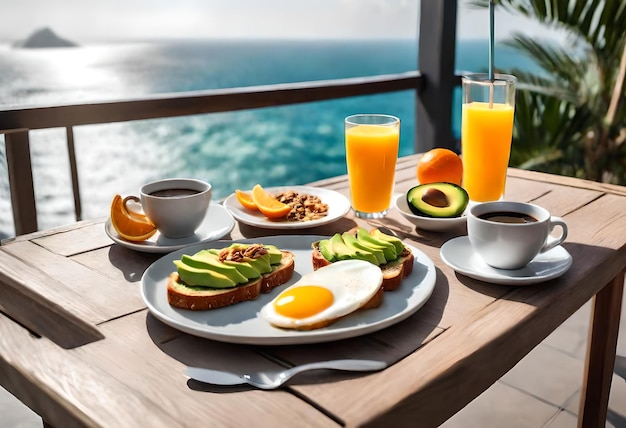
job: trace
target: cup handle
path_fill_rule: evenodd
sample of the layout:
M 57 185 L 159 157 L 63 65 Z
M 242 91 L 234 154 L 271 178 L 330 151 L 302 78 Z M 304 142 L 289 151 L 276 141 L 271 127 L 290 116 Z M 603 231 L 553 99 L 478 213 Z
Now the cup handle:
M 129 201 L 131 201 L 136 204 L 137 204 L 143 209 L 140 198 L 136 196 L 128 196 L 124 198 L 122 203 L 124 207 L 130 216 L 135 218 L 144 219 L 146 217 L 143 211 L 137 211 L 131 208 L 127 205 Z
M 561 229 L 561 235 L 558 237 L 553 237 L 549 234 L 545 243 L 540 252 L 543 253 L 561 244 L 566 238 L 568 233 L 568 229 L 566 223 L 561 217 L 551 216 L 550 220 L 549 233 L 553 231 L 555 227 L 559 226 Z

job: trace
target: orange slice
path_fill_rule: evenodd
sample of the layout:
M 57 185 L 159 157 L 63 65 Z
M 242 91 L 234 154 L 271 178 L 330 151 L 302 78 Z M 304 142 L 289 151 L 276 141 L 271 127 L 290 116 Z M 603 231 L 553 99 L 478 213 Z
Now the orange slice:
M 252 198 L 258 209 L 267 217 L 271 219 L 275 219 L 285 217 L 291 210 L 290 206 L 279 201 L 275 197 L 264 190 L 261 185 L 257 184 L 252 188 Z
M 110 215 L 112 225 L 120 236 L 124 239 L 131 241 L 142 241 L 148 239 L 156 233 L 156 227 L 145 215 L 128 209 L 126 204 L 129 200 L 140 201 L 136 196 L 129 196 L 123 199 L 120 195 L 115 195 L 111 205 Z
M 245 208 L 252 210 L 258 211 L 258 208 L 251 195 L 238 189 L 235 192 L 238 202 Z

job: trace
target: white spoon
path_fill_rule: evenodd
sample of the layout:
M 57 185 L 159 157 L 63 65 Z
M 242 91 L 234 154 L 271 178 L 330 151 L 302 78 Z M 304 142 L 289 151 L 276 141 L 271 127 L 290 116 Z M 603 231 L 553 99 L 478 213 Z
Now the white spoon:
M 225 371 L 215 370 L 197 367 L 188 367 L 184 372 L 191 378 L 198 381 L 215 385 L 239 385 L 247 383 L 261 389 L 276 389 L 297 374 L 308 370 L 327 369 L 350 371 L 375 371 L 382 370 L 388 366 L 384 361 L 366 360 L 344 359 L 311 363 L 298 366 L 288 369 L 272 371 L 266 371 L 238 374 Z

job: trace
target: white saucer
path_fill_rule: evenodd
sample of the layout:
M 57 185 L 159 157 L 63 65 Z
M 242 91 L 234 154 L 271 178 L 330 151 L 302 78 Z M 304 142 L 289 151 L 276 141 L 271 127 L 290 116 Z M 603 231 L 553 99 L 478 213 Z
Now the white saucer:
M 486 264 L 473 250 L 467 236 L 461 236 L 448 241 L 441 246 L 440 254 L 443 261 L 457 272 L 472 278 L 492 283 L 508 285 L 528 285 L 549 280 L 560 276 L 568 270 L 572 263 L 572 257 L 562 246 L 558 246 L 536 257 L 524 268 L 513 270 L 496 269 Z
M 176 239 L 164 237 L 158 232 L 147 240 L 139 242 L 133 242 L 125 240 L 119 236 L 112 224 L 110 218 L 105 222 L 105 232 L 112 240 L 118 244 L 131 249 L 144 252 L 157 253 L 167 253 L 190 245 L 217 240 L 231 232 L 236 222 L 226 208 L 216 203 L 211 203 L 204 220 L 193 236 Z

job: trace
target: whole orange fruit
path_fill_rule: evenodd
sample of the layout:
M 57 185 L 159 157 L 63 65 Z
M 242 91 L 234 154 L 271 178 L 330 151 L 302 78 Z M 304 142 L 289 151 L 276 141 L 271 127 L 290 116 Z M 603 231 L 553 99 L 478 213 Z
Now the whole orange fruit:
M 463 171 L 462 161 L 459 155 L 451 150 L 443 148 L 434 148 L 424 154 L 418 162 L 416 172 L 417 178 L 421 185 L 436 182 L 446 182 L 455 184 L 461 186 Z

